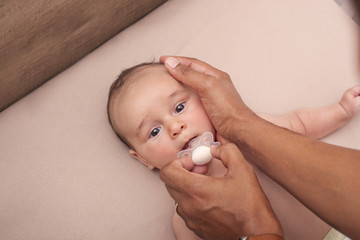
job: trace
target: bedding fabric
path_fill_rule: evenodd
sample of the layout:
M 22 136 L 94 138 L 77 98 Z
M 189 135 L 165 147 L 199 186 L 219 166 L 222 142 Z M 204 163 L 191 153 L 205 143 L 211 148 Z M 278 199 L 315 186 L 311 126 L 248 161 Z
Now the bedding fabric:
M 296 0 L 292 1 L 230 0 L 223 1 L 191 0 L 171 0 L 117 35 L 77 63 L 52 79 L 27 96 L 0 113 L 0 239 L 159 239 L 175 239 L 171 226 L 174 205 L 156 171 L 151 171 L 128 155 L 126 147 L 117 139 L 107 121 L 106 104 L 109 86 L 123 68 L 170 54 L 190 56 L 201 59 L 230 74 L 236 87 L 246 103 L 255 111 L 273 114 L 281 114 L 303 107 L 319 107 L 338 101 L 346 89 L 359 83 L 359 51 L 358 26 L 331 0 Z M 278 213 L 285 231 L 285 239 L 322 239 L 330 228 L 294 199 L 285 201 L 277 196 L 286 194 L 283 189 L 270 181 L 261 181 L 274 208 Z M 329 143 L 360 149 L 360 116 L 358 115 L 344 127 L 322 140 Z

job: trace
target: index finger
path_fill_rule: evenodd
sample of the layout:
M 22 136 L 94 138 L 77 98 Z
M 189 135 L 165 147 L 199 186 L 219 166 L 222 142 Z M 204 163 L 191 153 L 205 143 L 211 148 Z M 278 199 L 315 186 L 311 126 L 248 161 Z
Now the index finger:
M 165 65 L 168 71 L 172 76 L 174 78 L 180 82 L 184 83 L 184 84 L 189 86 L 195 90 L 199 95 L 207 96 L 208 98 L 207 93 L 210 88 L 211 90 L 216 78 L 213 75 L 206 74 L 212 71 L 205 68 L 204 69 L 204 65 L 200 65 L 196 64 L 191 61 L 187 58 L 184 61 L 186 65 L 182 64 L 177 58 L 173 57 L 169 57 L 165 59 Z M 195 71 L 194 68 L 202 71 Z
M 188 67 L 195 71 L 218 78 L 220 75 L 221 71 L 202 61 L 195 58 L 186 57 L 178 56 L 161 56 L 160 58 L 160 62 L 163 63 L 165 63 L 166 59 L 169 58 L 174 58 L 179 61 L 180 64 Z

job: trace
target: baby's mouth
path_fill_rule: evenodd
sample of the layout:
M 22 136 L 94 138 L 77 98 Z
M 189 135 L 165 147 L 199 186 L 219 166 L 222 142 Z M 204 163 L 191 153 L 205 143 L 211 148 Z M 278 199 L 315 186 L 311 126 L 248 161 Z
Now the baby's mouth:
M 192 147 L 190 146 L 193 145 L 193 144 L 196 140 L 198 137 L 196 136 L 194 137 L 190 139 L 188 139 L 190 140 L 186 142 L 182 150 L 185 150 Z

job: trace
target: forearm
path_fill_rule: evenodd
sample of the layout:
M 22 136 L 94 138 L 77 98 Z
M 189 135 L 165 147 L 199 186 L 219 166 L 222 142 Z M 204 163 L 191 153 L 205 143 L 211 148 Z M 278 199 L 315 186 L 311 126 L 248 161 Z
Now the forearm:
M 357 229 L 360 221 L 360 178 L 358 174 L 360 171 L 360 151 L 342 148 L 316 141 L 275 126 L 255 116 L 238 117 L 238 123 L 235 131 L 239 135 L 230 139 L 236 143 L 247 159 L 251 161 L 257 166 L 291 193 L 305 205 L 331 225 L 353 238 L 360 238 L 360 233 Z
M 286 128 L 290 130 L 304 135 L 309 137 L 316 138 L 322 138 L 341 127 L 350 119 L 339 103 L 328 106 L 319 108 L 301 109 L 295 111 L 291 113 L 278 116 L 275 116 L 267 114 L 259 113 L 258 116 L 278 126 Z
M 299 109 L 293 113 L 299 120 L 304 127 L 304 135 L 315 138 L 321 138 L 327 135 L 343 126 L 350 118 L 347 114 L 342 106 L 338 103 L 332 105 L 324 107 L 319 108 L 307 109 Z

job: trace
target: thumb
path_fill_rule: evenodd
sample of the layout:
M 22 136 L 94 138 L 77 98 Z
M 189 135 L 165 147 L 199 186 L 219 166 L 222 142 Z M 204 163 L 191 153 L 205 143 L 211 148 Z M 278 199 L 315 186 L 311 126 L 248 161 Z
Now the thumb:
M 246 160 L 243 156 L 242 154 L 235 144 L 231 143 L 228 143 L 218 147 L 216 145 L 215 147 L 211 147 L 211 154 L 216 158 L 222 161 L 223 165 L 228 169 L 227 174 L 228 175 L 237 174 L 242 171 L 246 171 L 249 168 L 251 168 L 251 166 Z
M 205 89 L 206 82 L 207 84 L 209 80 L 210 79 L 215 77 L 212 75 L 207 74 L 205 70 L 201 69 L 205 66 L 195 65 L 194 63 L 192 67 L 192 63 L 184 62 L 184 59 L 179 59 L 183 61 L 181 62 L 178 58 L 172 57 L 167 57 L 164 61 L 164 63 L 167 69 L 172 76 L 177 80 L 191 87 L 198 92 L 200 92 Z

